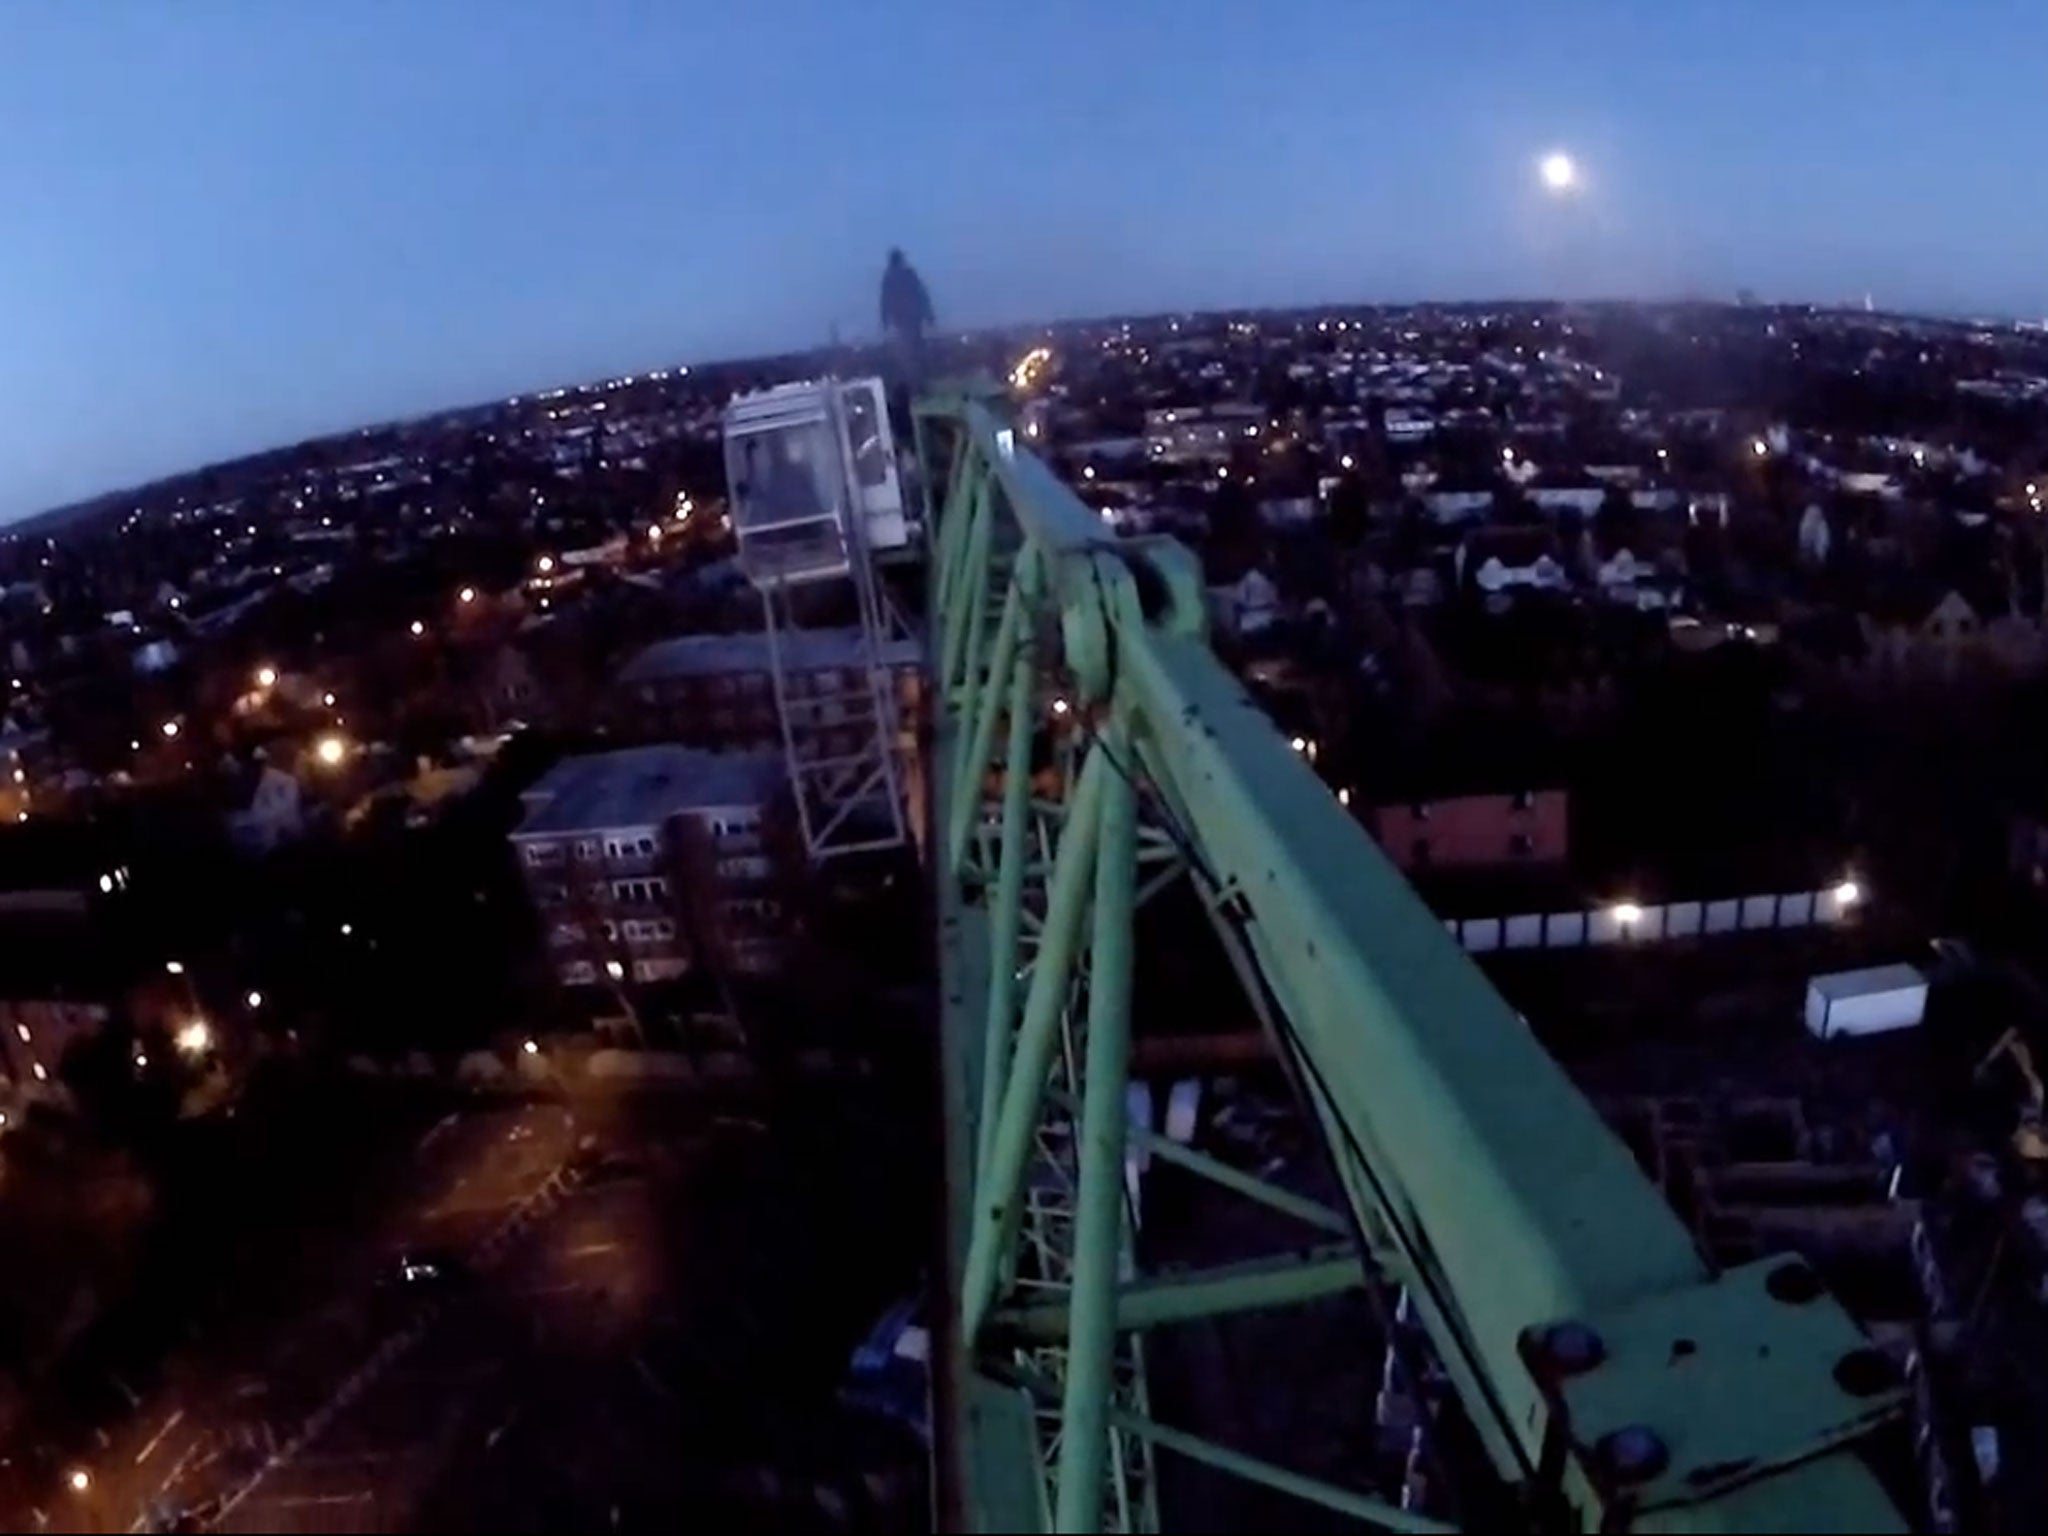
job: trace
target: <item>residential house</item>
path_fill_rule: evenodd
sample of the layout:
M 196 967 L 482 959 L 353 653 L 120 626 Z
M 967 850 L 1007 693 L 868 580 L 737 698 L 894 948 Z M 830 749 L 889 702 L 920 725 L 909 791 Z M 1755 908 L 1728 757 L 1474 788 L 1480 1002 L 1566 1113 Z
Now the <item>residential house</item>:
M 1235 449 L 1247 439 L 1259 437 L 1266 417 L 1262 408 L 1254 404 L 1224 404 L 1208 407 L 1174 407 L 1147 411 L 1145 435 L 1150 460 L 1163 464 L 1227 463 Z
M 229 811 L 225 820 L 230 839 L 242 852 L 264 854 L 301 836 L 306 826 L 301 788 L 295 777 L 272 765 L 263 765 L 251 778 L 247 778 L 237 806 Z
M 1265 572 L 1253 567 L 1234 583 L 1211 588 L 1209 593 L 1212 615 L 1220 627 L 1238 636 L 1248 636 L 1269 629 L 1280 618 L 1280 599 L 1277 586 Z
M 2044 643 L 2039 625 L 2015 615 L 1999 615 L 1987 620 L 1960 592 L 1950 589 L 1930 606 L 1901 601 L 1877 606 L 1861 618 L 1868 644 L 1868 665 L 1880 674 L 1915 674 L 1952 679 L 1970 668 L 1983 667 L 2015 673 L 2030 671 L 2044 663 Z

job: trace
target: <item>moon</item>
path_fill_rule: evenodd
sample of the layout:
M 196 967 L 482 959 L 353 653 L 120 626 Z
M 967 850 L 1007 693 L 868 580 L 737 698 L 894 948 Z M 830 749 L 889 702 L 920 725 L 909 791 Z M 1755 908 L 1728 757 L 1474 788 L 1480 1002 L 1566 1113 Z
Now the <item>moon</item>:
M 1546 154 L 1539 163 L 1540 176 L 1546 188 L 1555 193 L 1563 193 L 1572 190 L 1579 182 L 1578 167 L 1570 155 L 1559 151 Z

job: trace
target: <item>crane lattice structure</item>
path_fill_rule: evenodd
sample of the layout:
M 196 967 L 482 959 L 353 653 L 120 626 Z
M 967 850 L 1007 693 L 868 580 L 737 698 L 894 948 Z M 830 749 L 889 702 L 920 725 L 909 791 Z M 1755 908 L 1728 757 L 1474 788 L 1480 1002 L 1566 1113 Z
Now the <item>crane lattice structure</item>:
M 984 1531 L 1157 1529 L 1161 1462 L 1188 1457 L 1394 1530 L 1449 1530 L 1447 1493 L 1420 1475 L 1435 1402 L 1462 1414 L 1519 1522 L 1530 1528 L 1668 1531 L 1899 1530 L 1905 1518 L 1863 1453 L 1903 1409 L 1898 1375 L 1804 1263 L 1787 1255 L 1716 1272 L 1624 1146 L 1210 649 L 1198 563 L 1167 537 L 1118 538 L 1040 461 L 1021 449 L 991 397 L 968 391 L 929 394 L 914 410 L 932 537 L 928 627 L 934 694 L 930 857 L 941 949 L 950 1304 L 934 1333 L 940 1522 Z M 1336 1487 L 1159 1420 L 1147 1395 L 1146 1332 L 1170 1323 L 1303 1302 L 1358 1286 L 1386 1302 L 1387 1386 L 1409 1394 L 1418 1472 L 1398 1494 Z M 1346 1199 L 1335 1209 L 1126 1122 L 1135 913 L 1152 896 L 1189 881 L 1320 1133 Z M 1284 1258 L 1149 1276 L 1136 1268 L 1126 1154 L 1136 1147 L 1298 1220 L 1304 1244 Z

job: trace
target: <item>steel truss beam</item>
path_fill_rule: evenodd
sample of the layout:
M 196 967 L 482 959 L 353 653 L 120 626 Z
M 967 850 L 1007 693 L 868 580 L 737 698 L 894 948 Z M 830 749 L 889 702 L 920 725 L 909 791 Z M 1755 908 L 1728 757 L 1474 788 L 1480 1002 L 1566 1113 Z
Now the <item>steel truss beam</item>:
M 1542 1523 L 1638 1530 L 1902 1529 L 1899 1513 L 1855 1451 L 1902 1403 L 1847 1314 L 1779 1260 L 1713 1276 L 1661 1196 L 1529 1033 L 1208 649 L 1198 568 L 1171 540 L 1119 541 L 975 398 L 946 396 L 917 406 L 927 483 L 948 463 L 933 552 L 933 869 L 941 942 L 952 1302 L 937 1363 L 964 1523 L 979 1529 L 1148 1529 L 1157 1523 L 1155 1449 L 1222 1467 L 1393 1530 L 1439 1529 L 1430 1518 L 1159 1425 L 1147 1402 L 1142 1335 L 1150 1328 L 1329 1294 L 1362 1283 L 1390 1295 L 1389 1348 L 1419 1330 L 1430 1358 L 1388 1361 L 1382 1404 L 1422 1442 L 1437 1393 L 1452 1393 L 1501 1479 Z M 1321 1128 L 1350 1209 L 1337 1213 L 1125 1123 L 1135 908 L 1178 878 L 1195 882 L 1231 961 Z M 1126 1151 L 1135 1144 L 1354 1245 L 1214 1273 L 1137 1275 Z

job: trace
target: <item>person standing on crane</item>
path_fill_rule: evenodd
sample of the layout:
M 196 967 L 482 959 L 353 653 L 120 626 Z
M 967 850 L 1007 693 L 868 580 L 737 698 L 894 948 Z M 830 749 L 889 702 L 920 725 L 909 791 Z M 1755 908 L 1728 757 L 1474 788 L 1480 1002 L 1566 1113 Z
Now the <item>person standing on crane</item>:
M 894 341 L 904 377 L 914 383 L 922 376 L 924 336 L 934 319 L 931 301 L 924 283 L 899 248 L 891 248 L 882 279 L 880 297 L 880 319 L 885 334 Z

